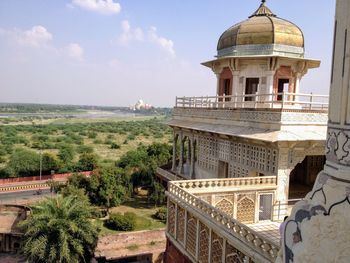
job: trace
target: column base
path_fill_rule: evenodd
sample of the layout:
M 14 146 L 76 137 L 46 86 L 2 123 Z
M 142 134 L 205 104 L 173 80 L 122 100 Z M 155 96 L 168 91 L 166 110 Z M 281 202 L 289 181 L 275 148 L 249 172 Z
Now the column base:
M 295 205 L 289 218 L 285 223 L 282 246 L 283 254 L 275 261 L 281 263 L 302 262 L 313 263 L 342 262 L 344 263 L 349 262 L 350 256 L 350 238 L 350 201 L 349 197 L 350 193 L 350 183 L 329 174 L 327 169 L 319 173 L 313 189 L 304 199 Z

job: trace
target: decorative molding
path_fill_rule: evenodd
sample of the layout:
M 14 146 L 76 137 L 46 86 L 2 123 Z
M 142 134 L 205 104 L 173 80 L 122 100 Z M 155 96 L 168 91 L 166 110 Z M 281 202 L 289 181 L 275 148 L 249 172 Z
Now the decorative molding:
M 264 123 L 299 123 L 322 124 L 327 125 L 328 115 L 326 112 L 320 112 L 294 111 L 290 110 L 282 111 L 269 111 L 247 110 L 214 109 L 192 108 L 173 108 L 173 116 L 182 118 L 187 117 L 194 118 L 215 119 L 222 120 L 255 122 Z
M 272 55 L 291 56 L 297 58 L 304 58 L 304 48 L 285 45 L 275 44 L 259 44 L 257 45 L 246 45 L 234 46 L 219 50 L 217 55 L 218 57 L 231 56 L 247 56 L 268 55 Z

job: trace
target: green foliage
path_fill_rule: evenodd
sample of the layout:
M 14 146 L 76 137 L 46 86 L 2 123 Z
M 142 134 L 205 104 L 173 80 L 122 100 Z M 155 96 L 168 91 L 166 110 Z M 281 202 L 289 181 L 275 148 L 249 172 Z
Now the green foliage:
M 130 141 L 135 140 L 136 136 L 135 138 L 135 135 L 131 134 L 127 136 L 127 140 Z
M 96 139 L 92 142 L 95 144 L 103 144 L 103 141 L 100 139 Z
M 97 137 L 97 133 L 95 132 L 88 132 L 87 136 L 89 137 L 87 138 L 94 139 Z
M 33 207 L 33 213 L 25 220 L 20 224 L 24 232 L 23 243 L 23 252 L 30 262 L 35 262 L 42 263 L 46 262 L 51 263 L 71 263 L 88 262 L 92 256 L 97 241 L 98 231 L 89 219 L 91 216 L 91 208 L 88 203 L 73 196 L 65 197 L 59 197 L 49 199 Z
M 110 148 L 113 149 L 120 149 L 121 148 L 120 145 L 119 145 L 116 143 L 111 143 Z
M 96 154 L 90 153 L 82 153 L 79 158 L 77 165 L 77 171 L 90 171 L 94 170 L 97 166 L 98 162 L 98 158 Z
M 71 163 L 75 156 L 74 146 L 67 144 L 63 144 L 59 147 L 59 151 L 58 156 L 61 161 L 65 163 Z
M 26 176 L 38 175 L 39 174 L 40 164 L 40 156 L 36 152 L 29 150 L 19 148 L 14 151 L 10 156 L 9 161 L 7 167 L 8 171 L 10 171 L 11 177 Z
M 49 174 L 53 171 L 54 173 L 58 171 L 62 166 L 63 165 L 61 161 L 59 160 L 57 156 L 51 153 L 44 153 L 42 156 L 42 170 L 43 174 Z
M 0 164 L 7 162 L 6 161 L 6 160 L 5 156 L 4 156 L 0 154 Z
M 155 218 L 161 221 L 165 222 L 167 218 L 167 209 L 164 207 L 162 207 L 158 209 L 154 215 Z
M 85 145 L 82 145 L 77 147 L 77 151 L 82 154 L 87 153 L 93 153 L 94 151 L 93 147 Z
M 130 174 L 132 183 L 134 189 L 139 186 L 152 185 L 153 182 L 154 172 L 157 167 L 168 163 L 171 158 L 171 148 L 169 145 L 165 144 L 154 143 L 154 144 L 147 146 L 139 146 L 136 150 L 130 151 L 123 155 L 117 163 L 117 166 L 126 170 L 126 174 Z
M 11 177 L 39 175 L 40 160 L 37 154 L 38 150 L 42 150 L 49 149 L 45 152 L 51 154 L 43 159 L 43 174 L 48 174 L 53 170 L 60 173 L 89 170 L 94 169 L 101 165 L 105 166 L 113 163 L 118 162 L 118 166 L 126 170 L 125 176 L 128 180 L 133 177 L 133 181 L 137 185 L 150 184 L 150 178 L 158 164 L 163 164 L 169 153 L 160 158 L 152 153 L 148 153 L 149 149 L 145 146 L 141 145 L 143 142 L 138 141 L 139 147 L 134 151 L 127 153 L 120 161 L 113 159 L 112 150 L 106 150 L 105 145 L 97 148 L 99 150 L 107 151 L 109 161 L 100 160 L 97 155 L 93 155 L 95 149 L 89 145 L 84 145 L 84 136 L 94 139 L 94 144 L 108 143 L 107 147 L 113 150 L 119 149 L 122 143 L 127 145 L 130 141 L 126 137 L 132 140 L 139 136 L 153 136 L 158 133 L 167 134 L 170 129 L 168 128 L 157 119 L 142 121 L 132 121 L 84 123 L 71 123 L 60 124 L 38 125 L 33 122 L 33 125 L 4 125 L 0 126 L 0 176 L 5 177 L 13 176 Z M 19 153 L 15 153 L 20 146 L 27 150 L 36 149 L 36 152 L 31 151 L 31 154 L 22 154 L 21 158 L 18 158 Z M 126 135 L 123 143 L 123 140 L 119 142 L 118 134 Z M 36 109 L 43 109 L 47 109 L 45 105 Z M 34 120 L 35 118 L 29 117 L 25 120 Z M 123 147 L 123 150 L 128 147 Z
M 13 173 L 10 169 L 6 168 L 0 168 L 0 178 L 6 178 L 13 177 Z
M 116 168 L 108 167 L 97 170 L 93 173 L 90 179 L 90 186 L 92 191 L 92 195 L 96 203 L 100 205 L 104 205 L 108 210 L 110 207 L 119 206 L 125 199 L 127 192 L 126 188 L 122 180 L 122 171 Z
M 67 187 L 62 189 L 61 193 L 66 196 L 69 195 L 77 189 L 83 189 L 89 198 L 90 202 L 95 205 L 100 205 L 105 206 L 107 210 L 111 207 L 117 206 L 121 204 L 129 194 L 128 187 L 129 182 L 127 177 L 123 176 L 123 171 L 117 168 L 111 167 L 105 167 L 95 170 L 94 172 L 90 177 L 86 177 L 83 175 L 79 175 L 79 174 L 71 176 L 68 180 Z
M 128 212 L 124 214 L 124 215 L 120 213 L 115 213 L 111 214 L 109 219 L 105 221 L 105 226 L 111 229 L 119 231 L 132 231 L 135 229 L 136 225 L 136 214 L 129 212 Z
M 72 196 L 83 202 L 89 203 L 89 198 L 86 194 L 86 193 L 85 189 L 81 188 L 78 188 L 72 185 L 68 185 L 65 187 L 63 187 L 59 189 L 59 192 L 63 195 L 61 196 L 67 197 Z
M 165 202 L 165 190 L 163 186 L 157 182 L 153 182 L 148 192 L 148 200 L 156 206 L 163 205 Z

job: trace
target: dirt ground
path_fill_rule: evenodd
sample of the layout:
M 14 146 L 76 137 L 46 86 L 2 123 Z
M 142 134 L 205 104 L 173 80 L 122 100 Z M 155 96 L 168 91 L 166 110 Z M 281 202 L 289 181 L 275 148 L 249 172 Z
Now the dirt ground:
M 162 262 L 162 256 L 165 250 L 166 244 L 166 240 L 164 228 L 163 230 L 143 231 L 134 232 L 105 236 L 99 239 L 95 253 L 95 258 L 104 257 L 108 260 L 114 259 L 130 257 L 147 254 L 152 254 L 152 262 Z

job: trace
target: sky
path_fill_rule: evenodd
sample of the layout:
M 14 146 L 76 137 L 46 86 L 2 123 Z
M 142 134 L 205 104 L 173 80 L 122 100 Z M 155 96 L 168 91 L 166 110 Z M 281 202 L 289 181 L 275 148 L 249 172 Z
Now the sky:
M 120 106 L 128 106 L 140 99 L 157 107 L 173 107 L 176 96 L 214 96 L 216 91 L 216 75 L 208 68 L 199 64 L 213 59 L 216 54 L 216 45 L 221 34 L 233 24 L 243 21 L 259 7 L 260 0 L 185 0 L 179 1 L 157 0 L 0 0 L 0 102 Z M 307 58 L 321 59 L 321 65 L 319 69 L 310 70 L 301 82 L 301 91 L 325 94 L 329 93 L 335 6 L 335 0 L 268 0 L 267 4 L 272 11 L 279 16 L 297 24 L 304 32 Z

